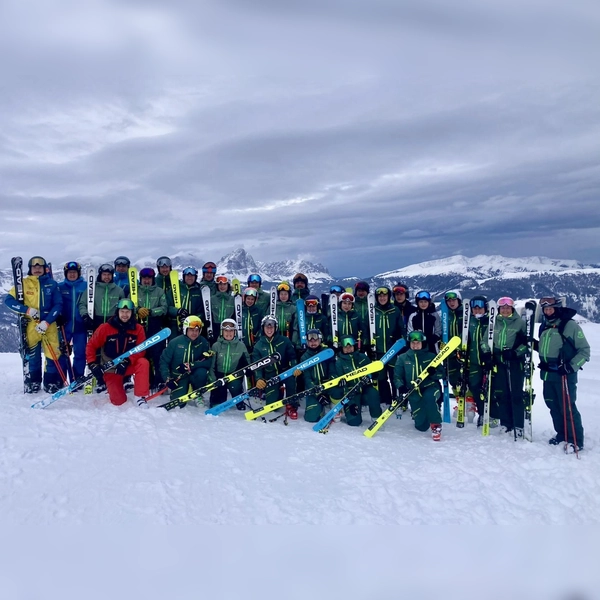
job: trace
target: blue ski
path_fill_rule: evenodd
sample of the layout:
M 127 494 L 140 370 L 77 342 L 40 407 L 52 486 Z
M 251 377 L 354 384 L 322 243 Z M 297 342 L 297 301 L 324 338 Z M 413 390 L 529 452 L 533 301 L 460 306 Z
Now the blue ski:
M 286 379 L 292 376 L 296 369 L 303 371 L 319 363 L 329 359 L 334 356 L 333 350 L 328 348 L 308 359 L 290 368 L 267 381 L 267 387 L 277 385 Z M 244 393 L 206 410 L 204 414 L 213 415 L 218 415 L 228 410 L 237 404 L 246 400 L 255 394 L 257 388 L 253 388 Z
M 298 325 L 300 340 L 302 347 L 305 348 L 307 344 L 306 316 L 305 311 L 305 305 L 304 300 L 298 299 L 296 302 L 296 308 L 298 321 Z
M 444 367 L 443 388 L 443 423 L 451 423 L 449 387 L 448 368 L 448 362 L 446 362 Z M 442 339 L 444 345 L 448 343 L 449 339 L 449 308 L 447 305 L 446 300 L 444 297 L 440 303 L 441 311 Z

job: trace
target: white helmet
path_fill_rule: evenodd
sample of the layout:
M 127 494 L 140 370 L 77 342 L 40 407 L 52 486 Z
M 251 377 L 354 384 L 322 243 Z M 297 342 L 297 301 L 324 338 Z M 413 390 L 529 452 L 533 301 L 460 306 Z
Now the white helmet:
M 237 334 L 237 325 L 236 321 L 230 318 L 227 318 L 222 321 L 220 328 L 223 330 L 225 329 L 229 330 L 233 329 Z

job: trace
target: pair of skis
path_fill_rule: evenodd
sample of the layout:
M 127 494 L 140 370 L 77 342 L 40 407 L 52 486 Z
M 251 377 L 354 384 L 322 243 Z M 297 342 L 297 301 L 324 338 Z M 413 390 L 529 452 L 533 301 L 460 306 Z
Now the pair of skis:
M 374 436 L 388 419 L 393 415 L 395 411 L 403 405 L 408 397 L 412 394 L 429 375 L 428 369 L 424 369 L 419 375 L 415 381 L 411 382 L 412 388 L 400 398 L 396 400 L 383 412 L 381 416 L 377 419 L 365 430 L 364 435 L 370 438 Z M 461 343 L 461 338 L 454 335 L 430 363 L 427 368 L 431 367 L 435 368 L 441 364 L 445 360 L 458 348 Z
M 145 350 L 151 346 L 163 340 L 168 338 L 171 332 L 169 328 L 164 328 L 159 332 L 128 351 L 113 359 L 107 362 L 102 364 L 102 371 L 105 372 L 121 363 L 126 359 L 135 354 Z M 45 408 L 64 396 L 74 391 L 85 384 L 93 378 L 92 374 L 84 375 L 65 387 L 61 389 L 51 396 L 49 396 L 33 404 L 31 408 Z
M 294 372 L 297 370 L 303 371 L 317 364 L 333 357 L 334 353 L 332 349 L 326 349 L 316 355 L 284 371 L 266 382 L 266 388 L 278 385 L 287 379 L 293 376 Z M 259 390 L 255 387 L 241 394 L 205 411 L 205 414 L 214 415 L 218 415 L 230 409 L 234 406 L 249 399 L 249 398 L 258 394 Z
M 282 357 L 277 353 L 254 362 L 236 371 L 187 394 L 177 399 L 172 400 L 159 406 L 168 411 L 178 408 L 184 408 L 187 402 L 195 400 L 204 394 L 210 392 L 215 389 L 225 386 L 229 383 L 250 374 L 259 369 L 280 361 Z
M 523 312 L 522 317 L 526 325 L 527 350 L 524 357 L 524 386 L 523 390 L 525 407 L 524 410 L 524 424 L 525 422 L 524 435 L 525 439 L 531 442 L 533 441 L 532 419 L 532 407 L 535 396 L 533 388 L 533 375 L 535 367 L 533 361 L 533 348 L 534 328 L 537 305 L 536 301 L 527 301 Z
M 462 303 L 462 324 L 460 350 L 460 354 L 462 359 L 460 369 L 460 387 L 457 402 L 457 415 L 456 428 L 464 428 L 465 424 L 465 416 L 466 396 L 469 384 L 469 339 L 470 317 L 471 313 L 470 306 L 470 300 L 464 299 Z M 446 376 L 444 394 L 444 422 L 451 422 L 446 420 L 446 393 L 448 385 Z M 442 331 L 444 336 L 444 329 L 443 312 L 442 315 Z M 448 391 L 448 413 L 449 411 L 449 389 Z M 446 329 L 449 326 L 447 322 Z M 445 299 L 443 302 L 445 306 Z
M 27 320 L 24 314 L 18 313 L 18 320 L 19 344 L 19 352 L 22 360 L 23 382 L 25 392 L 27 392 L 31 382 L 30 369 L 29 363 L 30 357 L 27 336 Z M 23 261 L 22 257 L 12 257 L 11 262 L 15 291 L 16 299 L 20 304 L 25 306 L 23 278 Z

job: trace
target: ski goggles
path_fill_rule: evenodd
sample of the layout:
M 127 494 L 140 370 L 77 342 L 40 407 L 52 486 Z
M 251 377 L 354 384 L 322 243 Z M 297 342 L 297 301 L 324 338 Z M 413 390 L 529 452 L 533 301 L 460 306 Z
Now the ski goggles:
M 426 339 L 426 337 L 422 331 L 412 331 L 408 336 L 409 343 L 410 342 L 416 341 L 420 342 L 424 342 Z
M 343 348 L 344 347 L 350 346 L 354 346 L 356 345 L 356 341 L 355 340 L 352 336 L 348 336 L 343 338 L 341 343 Z
M 481 299 L 475 299 L 470 301 L 470 304 L 471 308 L 481 308 L 485 309 L 485 301 Z
M 431 296 L 429 292 L 425 291 L 420 291 L 415 296 L 417 301 L 422 300 L 426 300 L 431 301 Z
M 353 295 L 349 293 L 345 292 L 347 293 L 343 293 L 340 297 L 340 301 L 343 302 L 348 302 L 353 303 L 355 300 Z
M 215 273 L 217 269 L 215 263 L 209 262 L 211 263 L 206 263 L 202 268 L 203 273 L 207 273 L 210 272 Z
M 305 304 L 308 308 L 308 306 L 313 307 L 317 307 L 319 303 L 318 300 L 315 300 L 311 299 L 309 300 L 305 300 Z
M 237 326 L 231 323 L 222 323 L 221 325 L 221 329 L 224 330 L 234 330 L 238 327 Z
M 185 324 L 186 328 L 190 329 L 202 329 L 203 325 L 203 322 L 199 319 L 193 319 L 195 320 L 190 320 Z
M 257 291 L 253 288 L 246 288 L 244 291 L 244 296 L 251 296 L 256 298 L 258 294 L 257 295 Z
M 330 293 L 342 293 L 345 291 L 341 286 L 337 285 L 334 285 L 330 287 Z
M 127 309 L 132 311 L 134 310 L 134 306 L 133 302 L 129 299 L 120 299 L 117 305 L 118 310 L 119 309 Z
M 192 275 L 196 276 L 198 275 L 198 271 L 193 267 L 186 267 L 182 272 L 183 275 Z
M 396 294 L 406 294 L 408 293 L 408 289 L 406 287 L 398 285 L 393 288 L 393 293 Z
M 168 267 L 172 267 L 172 262 L 170 258 L 166 257 L 162 257 L 157 260 L 157 267 L 162 267 L 166 266 Z
M 459 295 L 455 292 L 447 292 L 444 297 L 447 300 L 451 300 L 453 299 L 460 300 Z
M 514 301 L 512 298 L 508 297 L 503 297 L 498 300 L 498 307 L 508 306 L 509 307 L 514 307 Z
M 144 268 L 139 272 L 140 278 L 144 277 L 149 278 L 153 278 L 155 277 L 155 273 L 154 269 L 150 268 Z
M 111 264 L 107 263 L 101 265 L 98 270 L 99 274 L 106 272 L 113 274 L 114 272 L 114 268 Z
M 376 289 L 376 295 L 388 295 L 389 293 L 389 289 L 385 287 L 381 287 Z
M 307 340 L 310 341 L 321 340 L 322 336 L 320 332 L 314 332 L 312 331 L 307 333 Z
M 130 262 L 128 258 L 126 257 L 117 257 L 114 262 L 115 266 L 129 266 Z
M 248 283 L 255 282 L 259 283 L 259 285 L 262 281 L 262 278 L 257 274 L 250 274 L 247 280 Z
M 78 263 L 74 261 L 69 261 L 71 262 L 67 262 L 64 266 L 64 271 L 74 270 L 79 272 L 81 268 L 79 264 L 80 263 Z
M 218 276 L 215 281 L 216 281 L 217 284 L 228 284 L 229 282 L 227 277 L 225 276 Z
M 46 267 L 46 262 L 44 258 L 40 257 L 34 257 L 30 259 L 29 264 L 30 267 L 37 266 Z
M 291 288 L 289 284 L 285 283 L 280 283 L 277 287 L 277 291 L 286 291 L 290 292 L 291 290 Z
M 554 297 L 545 297 L 540 300 L 540 307 L 543 308 L 550 307 L 561 306 L 560 302 Z

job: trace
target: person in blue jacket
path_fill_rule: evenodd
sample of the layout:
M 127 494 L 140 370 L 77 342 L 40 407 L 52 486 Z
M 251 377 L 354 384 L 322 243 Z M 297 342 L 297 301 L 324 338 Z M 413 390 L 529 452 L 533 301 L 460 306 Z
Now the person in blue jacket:
M 59 375 L 53 356 L 58 359 L 60 353 L 56 320 L 62 309 L 62 298 L 58 285 L 47 272 L 47 263 L 43 257 L 35 256 L 28 261 L 28 276 L 23 279 L 24 297 L 24 304 L 19 303 L 16 299 L 16 292 L 14 286 L 9 292 L 4 301 L 6 306 L 13 311 L 24 315 L 27 319 L 26 339 L 27 345 L 29 371 L 25 379 L 25 393 L 39 393 L 42 383 L 42 349 L 46 358 L 45 370 L 43 380 L 44 391 L 52 394 L 62 387 L 63 383 Z
M 129 294 L 129 285 L 128 272 L 130 265 L 130 260 L 125 256 L 118 256 L 114 262 L 114 267 L 115 269 L 113 282 L 123 289 L 126 298 Z
M 62 310 L 56 319 L 56 323 L 59 329 L 59 339 L 61 339 L 61 350 L 60 363 L 64 373 L 75 379 L 79 378 L 84 374 L 85 366 L 85 352 L 87 340 L 87 332 L 85 324 L 81 316 L 78 306 L 81 296 L 87 292 L 87 283 L 81 275 L 81 266 L 78 262 L 70 261 L 64 265 L 65 280 L 58 284 L 62 298 Z M 68 366 L 68 359 L 71 347 L 73 351 L 72 373 Z

